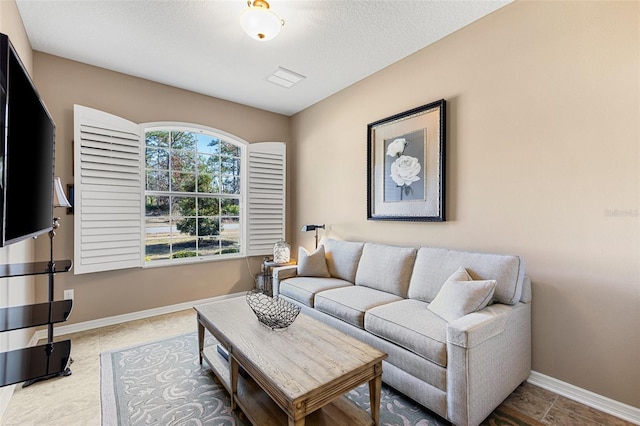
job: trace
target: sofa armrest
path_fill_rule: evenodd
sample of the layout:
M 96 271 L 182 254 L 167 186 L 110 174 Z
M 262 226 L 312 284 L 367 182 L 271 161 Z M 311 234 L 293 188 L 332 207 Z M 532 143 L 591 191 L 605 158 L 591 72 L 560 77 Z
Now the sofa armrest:
M 493 304 L 481 310 L 464 316 L 448 324 L 447 329 L 447 343 L 464 348 L 472 348 L 501 333 L 504 331 L 508 313 L 512 311 L 512 307 L 501 304 Z
M 289 278 L 297 276 L 297 265 L 287 265 L 289 266 L 276 267 L 272 269 L 272 284 L 273 298 L 279 294 L 279 287 L 280 281 Z
M 532 297 L 531 282 L 530 277 L 529 277 L 525 275 L 523 281 L 523 286 L 520 301 L 523 303 L 531 303 Z
M 457 425 L 478 425 L 521 383 L 527 379 L 531 371 L 531 303 L 518 303 L 514 305 L 493 304 L 480 311 L 465 316 L 448 324 L 447 331 L 447 380 L 448 420 Z

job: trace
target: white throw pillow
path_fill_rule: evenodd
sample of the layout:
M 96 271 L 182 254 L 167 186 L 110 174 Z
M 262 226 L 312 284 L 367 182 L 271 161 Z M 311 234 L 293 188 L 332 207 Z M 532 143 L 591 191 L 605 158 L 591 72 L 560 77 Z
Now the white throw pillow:
M 495 290 L 496 284 L 496 280 L 472 280 L 465 268 L 461 267 L 449 277 L 432 302 L 428 305 L 428 309 L 448 322 L 450 322 L 468 314 L 482 309 L 488 305 L 492 298 Z
M 297 270 L 297 276 L 318 277 L 330 277 L 326 262 L 324 246 L 320 245 L 313 253 L 309 253 L 305 248 L 300 246 L 298 251 Z

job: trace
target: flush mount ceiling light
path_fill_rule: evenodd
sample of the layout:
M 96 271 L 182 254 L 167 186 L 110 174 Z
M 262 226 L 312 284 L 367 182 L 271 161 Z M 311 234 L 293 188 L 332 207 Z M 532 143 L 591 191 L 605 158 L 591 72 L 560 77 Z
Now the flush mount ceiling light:
M 261 41 L 265 41 L 273 39 L 279 34 L 284 22 L 276 13 L 271 10 L 268 2 L 264 0 L 254 0 L 253 3 L 247 1 L 248 7 L 240 14 L 240 22 L 243 29 L 251 38 Z

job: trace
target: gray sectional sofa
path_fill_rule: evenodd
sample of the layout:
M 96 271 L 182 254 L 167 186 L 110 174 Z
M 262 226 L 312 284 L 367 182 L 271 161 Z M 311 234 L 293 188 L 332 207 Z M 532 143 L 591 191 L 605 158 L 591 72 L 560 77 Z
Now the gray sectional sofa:
M 480 424 L 517 386 L 528 378 L 531 368 L 531 299 L 530 280 L 525 276 L 523 261 L 517 256 L 468 252 L 429 247 L 412 248 L 369 243 L 343 241 L 325 238 L 316 252 L 310 254 L 300 248 L 298 265 L 273 269 L 273 294 L 301 306 L 303 312 L 386 352 L 389 356 L 383 363 L 383 381 L 454 424 L 461 426 Z

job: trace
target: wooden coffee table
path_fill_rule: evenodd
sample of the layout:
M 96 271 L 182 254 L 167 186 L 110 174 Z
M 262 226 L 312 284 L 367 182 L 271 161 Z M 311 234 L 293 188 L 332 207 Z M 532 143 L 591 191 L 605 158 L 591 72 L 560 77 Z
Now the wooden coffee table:
M 378 424 L 380 403 L 382 362 L 388 355 L 300 312 L 293 325 L 283 330 L 272 330 L 261 324 L 247 304 L 245 298 L 241 297 L 195 306 L 198 322 L 198 333 L 201 365 L 203 357 L 230 394 L 233 410 L 238 404 L 253 425 L 301 425 L 308 424 L 329 425 L 333 424 L 364 425 Z M 365 383 L 369 383 L 371 415 L 346 398 L 343 394 Z M 204 348 L 205 329 L 209 331 L 227 351 L 229 362 L 218 352 L 215 345 Z

